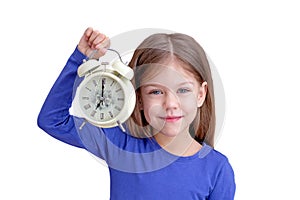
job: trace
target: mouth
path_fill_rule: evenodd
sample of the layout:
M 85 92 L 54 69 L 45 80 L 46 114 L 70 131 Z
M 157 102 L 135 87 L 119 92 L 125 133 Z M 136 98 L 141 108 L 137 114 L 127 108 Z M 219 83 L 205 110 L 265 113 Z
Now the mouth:
M 183 116 L 167 116 L 165 117 L 159 117 L 162 119 L 166 122 L 176 122 L 183 118 Z

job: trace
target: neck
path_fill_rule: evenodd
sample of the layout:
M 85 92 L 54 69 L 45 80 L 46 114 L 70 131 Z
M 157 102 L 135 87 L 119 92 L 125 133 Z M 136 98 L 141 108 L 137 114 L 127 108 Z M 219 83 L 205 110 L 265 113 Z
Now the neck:
M 193 155 L 198 152 L 201 148 L 202 147 L 195 139 L 191 137 L 191 136 L 188 132 L 184 134 L 182 133 L 172 137 L 167 136 L 161 133 L 156 134 L 154 137 L 159 145 L 164 149 L 169 152 L 175 155 L 180 156 L 189 156 Z

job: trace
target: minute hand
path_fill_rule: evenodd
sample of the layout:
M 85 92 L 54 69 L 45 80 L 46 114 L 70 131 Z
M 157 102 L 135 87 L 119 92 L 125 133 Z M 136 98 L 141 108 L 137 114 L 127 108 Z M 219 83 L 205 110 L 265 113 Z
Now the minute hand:
M 105 78 L 103 78 L 102 81 L 102 85 L 101 96 L 100 101 L 102 105 L 104 101 L 104 96 L 105 82 Z

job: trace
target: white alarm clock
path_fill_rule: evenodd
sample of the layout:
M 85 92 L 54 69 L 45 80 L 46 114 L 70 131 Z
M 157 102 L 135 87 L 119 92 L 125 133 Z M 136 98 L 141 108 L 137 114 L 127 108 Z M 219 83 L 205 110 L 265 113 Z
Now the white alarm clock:
M 84 119 L 88 122 L 96 126 L 106 128 L 118 126 L 124 131 L 125 130 L 122 124 L 129 118 L 133 111 L 136 101 L 136 97 L 135 90 L 130 81 L 133 77 L 134 73 L 132 69 L 126 65 L 121 60 L 117 60 L 112 64 L 93 59 L 86 60 L 79 67 L 77 71 L 79 77 L 84 77 L 84 78 L 77 88 L 75 96 L 72 103 L 73 115 Z M 80 126 L 80 130 L 83 127 L 84 123 Z

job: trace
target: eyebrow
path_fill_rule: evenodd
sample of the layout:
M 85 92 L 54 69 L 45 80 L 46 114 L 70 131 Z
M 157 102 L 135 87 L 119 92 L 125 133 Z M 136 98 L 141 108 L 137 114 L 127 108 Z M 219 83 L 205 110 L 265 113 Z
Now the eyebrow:
M 152 87 L 150 86 L 154 87 L 161 86 L 165 87 L 166 86 L 160 83 L 154 82 L 150 83 L 152 82 L 145 84 L 141 85 L 144 87 Z M 194 85 L 195 84 L 191 81 L 185 81 L 187 82 L 182 82 L 177 85 L 178 86 L 182 86 L 188 84 L 192 85 L 193 87 Z
M 183 82 L 178 85 L 182 85 L 189 84 L 193 85 L 195 84 L 191 81 L 185 81 L 187 82 Z

